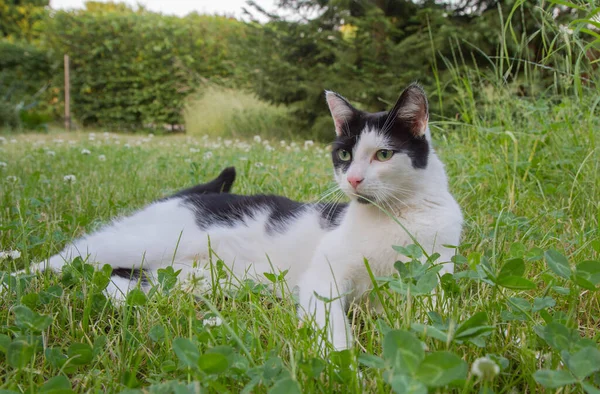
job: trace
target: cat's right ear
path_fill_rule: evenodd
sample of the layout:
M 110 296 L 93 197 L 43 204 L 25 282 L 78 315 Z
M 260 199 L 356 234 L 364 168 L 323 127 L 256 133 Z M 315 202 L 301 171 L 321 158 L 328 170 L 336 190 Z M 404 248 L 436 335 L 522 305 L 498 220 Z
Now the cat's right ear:
M 326 99 L 328 105 L 334 122 L 336 135 L 340 136 L 344 134 L 344 130 L 347 130 L 348 125 L 357 112 L 352 106 L 343 96 L 331 91 L 325 91 Z

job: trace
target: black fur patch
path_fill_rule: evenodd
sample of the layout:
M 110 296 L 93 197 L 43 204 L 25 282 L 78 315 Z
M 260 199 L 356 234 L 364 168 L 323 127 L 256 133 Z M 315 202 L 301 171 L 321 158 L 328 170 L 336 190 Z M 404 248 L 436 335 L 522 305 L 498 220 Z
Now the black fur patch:
M 429 153 L 429 144 L 424 136 L 420 137 L 415 137 L 410 129 L 410 124 L 396 119 L 383 130 L 384 125 L 389 115 L 389 112 L 368 113 L 356 110 L 354 115 L 343 128 L 343 134 L 337 137 L 333 143 L 332 156 L 333 165 L 336 169 L 340 169 L 345 173 L 349 168 L 351 161 L 342 161 L 338 155 L 338 150 L 345 149 L 351 153 L 359 139 L 361 132 L 367 128 L 372 130 L 383 131 L 386 136 L 391 140 L 393 151 L 405 153 L 410 157 L 413 168 L 424 169 L 427 165 Z
M 339 226 L 348 205 L 343 203 L 341 204 L 336 204 L 328 202 L 326 203 L 322 203 L 316 204 L 316 208 L 319 209 L 321 218 L 320 225 L 322 229 L 330 230 L 335 228 Z
M 112 269 L 112 275 L 131 280 L 132 281 L 140 281 L 144 285 L 148 283 L 148 280 L 144 270 L 136 268 L 127 268 L 117 267 Z
M 322 219 L 320 224 L 323 229 L 331 229 L 337 227 L 340 223 L 342 214 L 345 210 L 345 204 L 338 204 L 334 206 L 329 203 L 310 204 L 294 201 L 284 197 L 272 195 L 258 195 L 246 196 L 230 194 L 205 194 L 203 195 L 188 195 L 183 198 L 184 203 L 192 207 L 195 214 L 196 222 L 200 228 L 207 229 L 214 225 L 232 227 L 239 224 L 244 224 L 247 219 L 255 219 L 258 214 L 264 213 L 269 215 L 264 229 L 268 234 L 285 233 L 292 222 L 312 207 L 319 210 Z
M 201 184 L 182 190 L 171 196 L 169 198 L 190 196 L 191 195 L 199 195 L 213 193 L 229 193 L 236 177 L 236 172 L 234 167 L 228 167 L 221 172 L 217 178 L 207 183 Z

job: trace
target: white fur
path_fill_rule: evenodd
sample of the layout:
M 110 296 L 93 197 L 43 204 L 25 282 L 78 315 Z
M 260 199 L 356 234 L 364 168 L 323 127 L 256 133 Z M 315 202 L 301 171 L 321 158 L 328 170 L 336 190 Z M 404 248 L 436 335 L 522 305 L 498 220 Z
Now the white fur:
M 450 261 L 454 250 L 443 247 L 444 244 L 458 245 L 462 226 L 462 217 L 459 206 L 449 192 L 443 164 L 431 150 L 428 166 L 424 169 L 414 169 L 408 156 L 399 152 L 386 162 L 379 162 L 372 159 L 377 150 L 389 148 L 387 140 L 372 131 L 365 131 L 361 136 L 353 152 L 354 159 L 346 174 L 336 172 L 336 177 L 341 189 L 354 198 L 340 226 L 325 236 L 317 249 L 313 260 L 300 281 L 300 313 L 303 318 L 312 317 L 318 326 L 327 329 L 328 337 L 335 349 L 341 350 L 351 345 L 352 336 L 343 307 L 349 302 L 359 299 L 372 285 L 363 262 L 366 257 L 375 276 L 391 275 L 394 271 L 393 263 L 400 257 L 390 246 L 414 244 L 411 234 L 428 254 L 440 253 L 439 262 L 445 263 L 440 274 L 453 271 L 453 265 Z M 350 172 L 359 173 L 365 177 L 355 192 L 369 194 L 374 193 L 378 203 L 393 214 L 392 218 L 375 206 L 358 203 L 346 179 Z M 396 200 L 390 196 L 392 192 L 375 193 L 390 185 L 404 186 L 401 192 L 395 191 Z M 322 297 L 338 300 L 329 303 L 319 300 L 315 293 Z M 402 224 L 407 232 L 396 221 Z

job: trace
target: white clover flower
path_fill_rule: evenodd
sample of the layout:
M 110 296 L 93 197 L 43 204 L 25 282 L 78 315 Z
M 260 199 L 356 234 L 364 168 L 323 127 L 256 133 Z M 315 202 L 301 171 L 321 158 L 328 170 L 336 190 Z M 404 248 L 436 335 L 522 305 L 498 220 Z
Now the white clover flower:
M 82 149 L 81 152 L 81 154 L 86 155 L 90 155 L 91 153 L 91 151 L 87 149 Z
M 260 168 L 264 166 L 265 165 L 261 162 L 256 162 L 255 165 L 255 167 Z
M 0 136 L 0 144 L 5 144 L 7 140 L 6 139 L 5 137 Z
M 95 137 L 96 135 L 96 133 L 92 132 L 88 134 L 90 135 L 88 136 Z
M 269 152 L 273 151 L 275 149 L 269 145 L 265 145 L 265 149 Z
M 259 135 L 255 135 L 253 139 L 254 139 L 254 142 L 259 143 L 261 143 L 262 140 L 260 136 Z
M 472 365 L 471 369 L 471 373 L 482 379 L 492 379 L 500 373 L 500 368 L 494 361 L 487 357 L 482 357 L 475 360 Z
M 104 132 L 103 135 L 105 137 L 109 137 L 109 133 L 108 132 Z
M 209 159 L 213 157 L 213 153 L 210 151 L 207 152 L 203 155 L 204 159 Z
M 222 325 L 223 321 L 220 317 L 216 316 L 212 317 L 211 317 L 204 319 L 203 320 L 203 325 L 206 326 L 217 327 Z
M 187 158 L 183 161 L 186 163 L 190 163 L 193 161 L 189 158 Z
M 153 133 L 149 133 L 148 136 L 149 138 L 153 138 L 155 135 Z
M 7 259 L 13 259 L 13 260 L 17 259 L 21 257 L 21 252 L 17 250 L 12 250 L 8 251 L 0 251 L 0 261 Z
M 231 140 L 224 140 L 224 144 L 226 147 L 230 147 L 233 143 L 233 141 Z
M 286 141 L 285 140 L 281 140 L 280 142 L 280 146 L 282 146 L 282 147 L 286 145 Z
M 48 150 L 47 149 L 46 154 L 49 156 L 55 156 L 56 154 L 54 151 Z
M 64 140 L 62 139 L 54 139 L 53 142 L 59 144 L 65 143 L 64 142 Z
M 11 175 L 6 177 L 6 180 L 10 182 L 17 182 L 18 178 L 15 176 Z
M 200 152 L 200 150 L 196 148 L 193 148 L 193 147 L 188 150 L 192 153 L 196 153 Z
M 125 149 L 126 148 L 131 148 L 131 145 L 128 143 L 127 143 L 123 145 Z M 120 143 L 119 141 L 115 141 L 115 144 L 119 144 Z
M 562 34 L 567 35 L 571 35 L 573 34 L 573 30 L 567 26 L 563 24 L 562 23 L 559 27 L 559 30 Z
M 17 143 L 17 140 L 13 138 L 14 139 L 9 140 L 11 141 L 9 142 L 14 144 Z
M 314 141 L 312 140 L 306 140 L 304 143 L 304 147 L 305 149 L 313 146 L 314 145 Z
M 0 162 L 0 168 L 4 168 L 7 167 L 7 163 L 5 162 Z
M 64 182 L 71 184 L 75 183 L 76 182 L 76 178 L 75 175 L 69 174 L 70 175 L 65 175 L 63 178 Z
M 106 156 L 102 154 L 103 155 L 99 155 L 98 158 L 99 161 L 106 161 Z

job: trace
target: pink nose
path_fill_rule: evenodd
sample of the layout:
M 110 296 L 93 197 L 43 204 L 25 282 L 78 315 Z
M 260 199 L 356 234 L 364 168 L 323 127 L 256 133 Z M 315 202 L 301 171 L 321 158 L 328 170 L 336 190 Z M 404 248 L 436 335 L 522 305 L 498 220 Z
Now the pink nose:
M 352 177 L 347 177 L 348 181 L 354 189 L 357 189 L 358 185 L 364 180 L 364 178 Z

